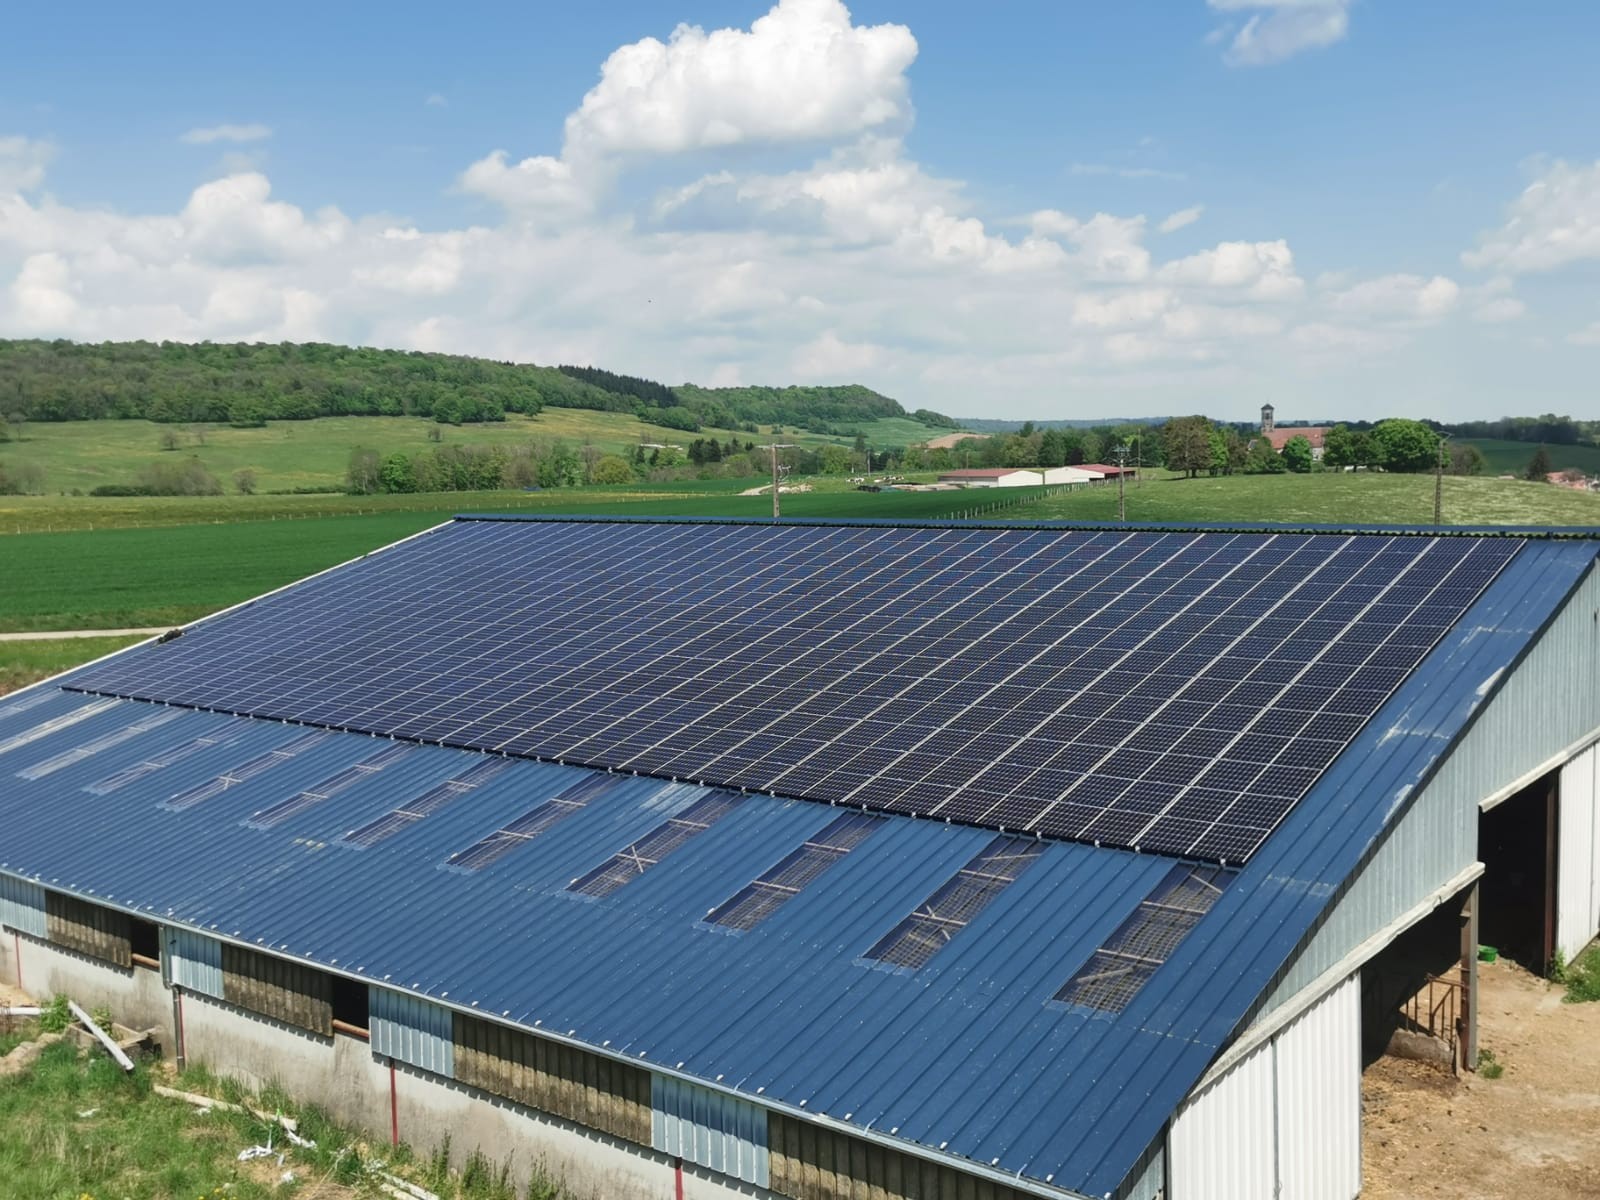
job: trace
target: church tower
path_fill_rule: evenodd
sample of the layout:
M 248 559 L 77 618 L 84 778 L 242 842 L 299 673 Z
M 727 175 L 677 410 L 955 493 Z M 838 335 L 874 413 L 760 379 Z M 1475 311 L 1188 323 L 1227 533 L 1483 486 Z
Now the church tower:
M 1270 435 L 1274 429 L 1274 407 L 1269 403 L 1263 405 L 1261 409 L 1261 434 Z

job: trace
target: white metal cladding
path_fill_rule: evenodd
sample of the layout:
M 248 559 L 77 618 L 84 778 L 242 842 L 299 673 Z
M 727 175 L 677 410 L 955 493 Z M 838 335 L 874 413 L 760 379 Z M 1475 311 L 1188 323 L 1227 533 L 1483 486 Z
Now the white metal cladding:
M 1361 1190 L 1360 1103 L 1360 1002 L 1359 975 L 1353 975 L 1301 1015 L 1275 1039 L 1278 1180 L 1280 1200 L 1352 1200 Z
M 765 1189 L 770 1184 L 767 1111 L 751 1103 L 652 1072 L 652 1148 Z
M 1358 974 L 1349 977 L 1179 1110 L 1170 1129 L 1167 1158 L 1171 1200 L 1352 1200 L 1360 1192 L 1360 998 Z
M 1267 1042 L 1202 1092 L 1188 1100 L 1173 1119 L 1169 1135 L 1167 1161 L 1171 1200 L 1269 1200 L 1274 1195 L 1275 1165 L 1272 1044 Z
M 1600 930 L 1600 746 L 1594 746 L 1561 768 L 1559 783 L 1557 889 L 1557 946 L 1570 962 Z
M 167 974 L 171 983 L 192 992 L 217 999 L 223 999 L 222 946 L 217 939 L 185 929 L 167 927 L 164 932 L 167 957 Z
M 454 1078 L 454 1051 L 452 1015 L 449 1010 L 431 1002 L 380 986 L 371 986 L 369 990 L 369 1031 L 372 1054 L 378 1058 L 390 1058 L 446 1078 Z
M 1309 939 L 1280 973 L 1277 983 L 1251 1014 L 1254 1022 L 1297 995 L 1369 937 L 1423 901 L 1478 858 L 1479 801 L 1541 766 L 1600 728 L 1600 632 L 1594 613 L 1600 609 L 1600 571 L 1591 570 L 1562 610 L 1450 751 L 1399 823 L 1389 829 L 1371 859 L 1349 882 Z M 1480 688 L 1497 680 L 1462 680 Z
M 0 923 L 16 931 L 40 938 L 47 937 L 44 889 L 39 885 L 0 874 Z

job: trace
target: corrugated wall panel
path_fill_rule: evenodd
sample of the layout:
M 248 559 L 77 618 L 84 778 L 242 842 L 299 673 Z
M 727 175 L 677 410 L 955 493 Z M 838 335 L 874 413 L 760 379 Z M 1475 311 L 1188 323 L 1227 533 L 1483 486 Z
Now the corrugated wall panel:
M 652 1072 L 652 1148 L 765 1189 L 769 1182 L 769 1162 L 766 1111 L 751 1103 Z
M 9 876 L 0 875 L 0 923 L 13 930 L 39 938 L 45 938 L 47 929 L 44 889 L 38 885 Z
M 1156 1142 L 1141 1158 L 1114 1196 L 1114 1200 L 1162 1200 L 1166 1195 L 1166 1156 L 1164 1142 Z
M 1593 614 L 1600 609 L 1600 573 L 1592 569 L 1548 628 L 1444 760 L 1400 822 L 1392 828 L 1280 974 L 1276 985 L 1252 1012 L 1252 1021 L 1263 1017 L 1300 992 L 1372 934 L 1412 908 L 1477 860 L 1479 802 L 1600 729 L 1600 629 Z M 1490 678 L 1470 682 L 1487 694 L 1499 680 Z
M 428 1001 L 386 988 L 375 986 L 369 988 L 369 1031 L 373 1056 L 381 1058 L 390 1058 L 447 1078 L 455 1078 L 453 1031 L 453 1019 L 450 1011 Z
M 171 983 L 192 992 L 217 999 L 224 999 L 221 943 L 217 939 L 186 929 L 168 927 L 164 930 L 168 975 Z
M 1361 1189 L 1360 1082 L 1360 976 L 1352 976 L 1302 1014 L 1275 1039 L 1275 1049 L 1279 1200 L 1353 1200 Z
M 1597 766 L 1600 762 L 1600 747 L 1592 747 L 1560 770 L 1559 791 L 1557 890 L 1557 946 L 1570 962 L 1600 930 L 1600 880 L 1597 876 L 1597 857 L 1600 853 L 1600 795 L 1597 786 Z
M 1174 1118 L 1170 1129 L 1167 1158 L 1172 1200 L 1253 1200 L 1273 1197 L 1275 1181 L 1273 1045 L 1268 1042 L 1199 1094 L 1185 1103 Z
M 129 919 L 126 914 L 56 892 L 47 891 L 45 895 L 46 936 L 52 944 L 131 970 L 131 941 Z

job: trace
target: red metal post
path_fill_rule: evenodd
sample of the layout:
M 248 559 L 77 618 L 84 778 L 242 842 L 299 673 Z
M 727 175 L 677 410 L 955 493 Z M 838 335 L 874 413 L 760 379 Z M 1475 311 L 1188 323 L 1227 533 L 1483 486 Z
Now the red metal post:
M 681 1157 L 675 1157 L 674 1161 L 675 1179 L 675 1200 L 684 1200 L 683 1161 Z
M 20 948 L 20 933 L 14 931 L 14 949 L 16 962 L 17 984 L 19 991 L 27 992 L 23 979 L 23 975 Z

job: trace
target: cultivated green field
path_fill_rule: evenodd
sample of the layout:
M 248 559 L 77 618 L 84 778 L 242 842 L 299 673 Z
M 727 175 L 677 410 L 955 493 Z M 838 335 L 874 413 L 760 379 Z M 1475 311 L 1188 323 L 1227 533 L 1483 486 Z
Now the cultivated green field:
M 1476 446 L 1484 456 L 1488 465 L 1488 473 L 1523 475 L 1538 446 L 1525 442 L 1484 438 L 1455 439 L 1459 444 Z M 1581 445 L 1548 445 L 1546 449 L 1552 463 L 1552 470 L 1579 469 L 1592 476 L 1600 473 L 1600 447 Z
M 577 489 L 533 494 L 496 492 L 386 498 L 411 500 L 417 507 L 311 519 L 245 520 L 238 516 L 243 499 L 227 501 L 231 522 L 17 534 L 0 539 L 0 631 L 142 627 L 182 623 L 357 556 L 465 512 L 533 511 L 628 516 L 770 516 L 771 497 L 731 495 L 725 482 L 721 490 L 663 494 L 632 490 Z M 802 517 L 938 518 L 1027 512 L 1040 497 L 1033 488 L 1004 493 L 820 491 L 783 496 L 784 515 Z M 168 507 L 164 512 L 197 515 L 205 510 L 202 502 L 188 501 L 189 508 Z M 58 509 L 75 516 L 83 500 L 57 501 Z M 308 497 L 324 502 L 341 497 Z
M 256 473 L 258 491 L 342 485 L 352 448 L 369 448 L 381 452 L 425 453 L 438 445 L 428 440 L 430 431 L 438 431 L 445 445 L 514 445 L 540 439 L 594 445 L 607 452 L 627 454 L 640 442 L 686 445 L 697 437 L 759 442 L 768 436 L 708 428 L 697 434 L 648 424 L 629 414 L 548 407 L 534 418 L 512 413 L 502 422 L 443 427 L 425 418 L 364 416 L 269 422 L 264 428 L 240 429 L 224 424 L 180 426 L 137 420 L 30 422 L 23 427 L 23 440 L 0 444 L 0 465 L 34 464 L 44 472 L 45 489 L 52 494 L 134 482 L 140 468 L 152 462 L 194 456 L 232 492 L 234 472 L 248 468 Z M 924 441 L 937 432 L 907 418 L 861 422 L 860 430 L 874 446 L 904 446 Z M 851 442 L 851 437 L 785 432 L 782 440 L 805 446 Z M 163 437 L 177 436 L 177 450 L 163 450 Z
M 1306 475 L 1241 475 L 1199 479 L 1155 478 L 1126 488 L 1126 509 L 1129 522 L 1263 522 L 1426 525 L 1432 523 L 1434 484 L 1432 476 L 1331 472 Z M 1442 514 L 1447 525 L 1600 526 L 1600 496 L 1542 484 L 1480 477 L 1445 477 Z M 1116 487 L 1099 486 L 1048 498 L 1028 507 L 1026 519 L 1115 521 L 1117 514 Z

